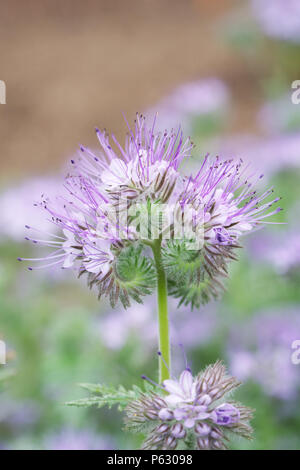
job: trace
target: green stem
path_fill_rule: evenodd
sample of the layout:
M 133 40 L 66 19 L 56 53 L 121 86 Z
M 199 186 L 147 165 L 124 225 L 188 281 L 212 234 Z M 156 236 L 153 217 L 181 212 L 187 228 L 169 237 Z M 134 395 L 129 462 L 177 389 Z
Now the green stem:
M 161 239 L 157 239 L 152 245 L 152 249 L 157 272 L 157 289 L 158 311 L 159 337 L 159 349 L 162 355 L 159 359 L 159 383 L 161 383 L 165 380 L 170 378 L 171 358 L 170 349 L 169 328 L 168 313 L 167 290 L 167 281 L 165 272 L 162 264 L 161 247 Z M 164 362 L 162 359 L 163 356 Z

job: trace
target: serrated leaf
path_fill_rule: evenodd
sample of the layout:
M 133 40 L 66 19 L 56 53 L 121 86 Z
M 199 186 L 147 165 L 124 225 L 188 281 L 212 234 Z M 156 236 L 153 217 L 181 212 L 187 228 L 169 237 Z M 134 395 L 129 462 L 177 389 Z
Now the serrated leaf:
M 115 405 L 118 406 L 118 410 L 123 410 L 127 405 L 131 401 L 135 400 L 144 392 L 137 386 L 135 384 L 131 390 L 127 390 L 121 385 L 117 388 L 110 386 L 99 384 L 92 384 L 87 383 L 83 384 L 80 384 L 81 387 L 89 391 L 93 394 L 91 397 L 83 398 L 78 400 L 72 401 L 65 403 L 69 406 L 85 407 L 96 406 L 100 408 L 104 406 L 108 406 L 110 408 Z
M 115 388 L 100 384 L 82 383 L 81 383 L 78 385 L 82 388 L 87 390 L 93 394 L 98 394 L 109 393 L 114 391 L 114 389 Z
M 101 398 L 97 397 L 92 397 L 88 398 L 85 398 L 72 401 L 66 403 L 67 406 L 86 407 L 94 406 L 96 405 L 99 407 L 104 406 L 105 402 L 104 404 L 103 402 L 101 406 Z

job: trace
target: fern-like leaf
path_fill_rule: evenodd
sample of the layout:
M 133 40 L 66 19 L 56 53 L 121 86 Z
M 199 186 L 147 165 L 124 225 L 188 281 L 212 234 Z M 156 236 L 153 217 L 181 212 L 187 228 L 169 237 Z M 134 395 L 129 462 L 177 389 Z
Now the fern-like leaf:
M 122 386 L 116 387 L 99 384 L 80 384 L 81 387 L 87 390 L 93 394 L 89 397 L 65 403 L 69 406 L 84 407 L 98 406 L 96 407 L 100 408 L 106 406 L 110 408 L 116 405 L 120 411 L 124 410 L 128 403 L 139 398 L 145 391 L 135 385 L 133 387 L 131 390 L 127 390 Z M 147 393 L 150 393 L 149 387 L 147 387 Z

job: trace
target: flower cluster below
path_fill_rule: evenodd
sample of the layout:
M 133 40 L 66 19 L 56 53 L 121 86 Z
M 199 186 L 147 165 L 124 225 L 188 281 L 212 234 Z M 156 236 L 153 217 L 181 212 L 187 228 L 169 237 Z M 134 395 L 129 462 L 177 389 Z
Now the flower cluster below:
M 249 422 L 252 416 L 252 410 L 240 404 L 225 399 L 228 394 L 240 385 L 235 378 L 227 375 L 226 370 L 222 363 L 218 361 L 194 378 L 189 369 L 184 370 L 180 376 L 179 380 L 165 380 L 163 384 L 164 394 L 154 392 L 149 395 L 144 394 L 139 399 L 132 402 L 126 408 L 126 424 L 128 429 L 139 431 L 144 431 L 147 435 L 143 445 L 143 449 L 158 450 L 170 450 L 178 448 L 196 448 L 200 450 L 223 450 L 228 448 L 230 434 L 235 434 L 250 439 L 252 432 Z

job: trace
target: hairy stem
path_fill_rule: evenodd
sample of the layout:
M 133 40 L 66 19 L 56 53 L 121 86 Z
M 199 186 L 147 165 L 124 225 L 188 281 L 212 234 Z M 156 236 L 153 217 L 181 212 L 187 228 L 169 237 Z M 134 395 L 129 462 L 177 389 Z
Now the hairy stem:
M 159 382 L 161 383 L 165 380 L 170 378 L 170 373 L 171 363 L 169 331 L 168 309 L 167 288 L 167 281 L 165 272 L 162 264 L 161 247 L 161 239 L 157 239 L 152 245 L 152 249 L 157 272 L 157 289 L 158 311 L 159 341 L 159 347 L 162 357 L 159 357 Z

